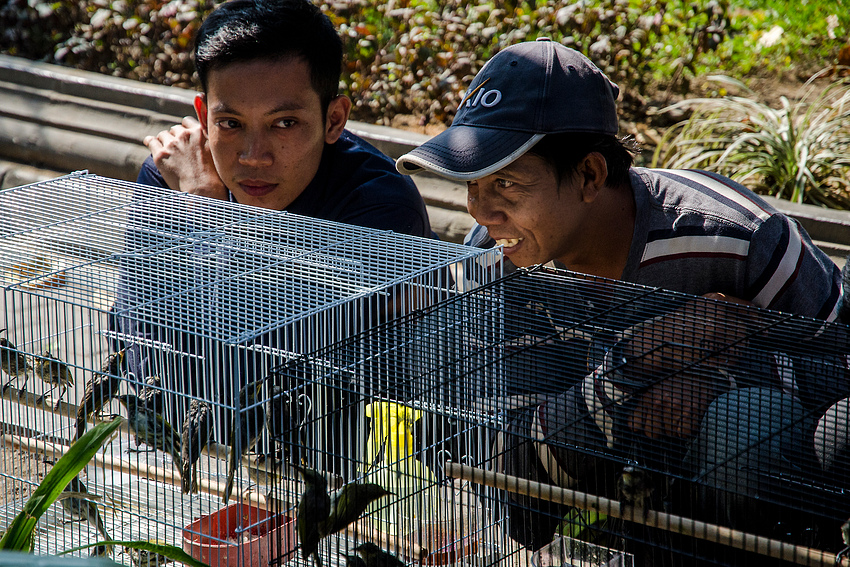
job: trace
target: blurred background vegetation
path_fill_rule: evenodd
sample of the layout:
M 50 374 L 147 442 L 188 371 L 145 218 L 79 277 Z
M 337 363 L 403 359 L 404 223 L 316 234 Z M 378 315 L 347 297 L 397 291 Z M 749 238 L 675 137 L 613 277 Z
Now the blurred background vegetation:
M 723 83 L 706 80 L 709 75 L 724 75 L 743 81 L 760 103 L 781 107 L 781 95 L 795 101 L 805 82 L 819 71 L 823 88 L 842 78 L 840 64 L 850 65 L 850 0 L 709 0 L 677 1 L 649 0 L 588 0 L 547 2 L 511 0 L 326 0 L 321 6 L 341 31 L 347 49 L 341 88 L 355 101 L 353 119 L 434 133 L 449 124 L 467 85 L 488 58 L 504 46 L 545 35 L 585 53 L 622 88 L 620 106 L 624 132 L 634 135 L 647 149 L 642 161 L 648 164 L 654 149 L 665 141 L 665 128 L 690 116 L 694 106 L 677 106 L 671 111 L 659 111 L 686 98 L 715 98 L 730 95 Z M 191 57 L 192 38 L 201 20 L 218 2 L 207 0 L 0 0 L 0 52 L 136 80 L 195 89 Z

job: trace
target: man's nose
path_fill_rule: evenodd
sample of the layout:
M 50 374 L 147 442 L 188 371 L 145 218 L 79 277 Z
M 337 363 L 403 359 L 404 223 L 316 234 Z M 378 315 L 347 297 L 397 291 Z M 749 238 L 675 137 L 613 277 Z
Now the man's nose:
M 263 134 L 259 132 L 246 133 L 243 145 L 239 155 L 239 160 L 241 164 L 253 167 L 261 167 L 271 165 L 273 158 L 270 145 Z
M 485 226 L 498 224 L 505 221 L 506 216 L 503 210 L 494 199 L 480 192 L 476 194 L 469 193 L 467 206 L 470 214 L 480 224 Z

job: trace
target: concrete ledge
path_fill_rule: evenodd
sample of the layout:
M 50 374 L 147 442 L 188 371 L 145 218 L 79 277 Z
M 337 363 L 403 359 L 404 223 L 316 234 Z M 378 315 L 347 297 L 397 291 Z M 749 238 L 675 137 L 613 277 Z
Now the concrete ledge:
M 186 115 L 194 115 L 192 102 L 196 93 L 184 89 L 147 84 L 0 54 L 0 189 L 38 181 L 84 169 L 97 174 L 125 180 L 135 180 L 139 167 L 149 152 L 142 143 L 143 138 L 177 123 Z M 466 210 L 466 186 L 428 174 L 419 174 L 413 177 L 427 204 L 433 228 L 444 240 L 460 242 L 473 223 Z M 821 248 L 842 266 L 850 250 L 850 213 L 767 198 L 777 209 L 796 218 Z M 350 120 L 348 129 L 367 140 L 389 156 L 397 158 L 427 140 L 429 136 Z

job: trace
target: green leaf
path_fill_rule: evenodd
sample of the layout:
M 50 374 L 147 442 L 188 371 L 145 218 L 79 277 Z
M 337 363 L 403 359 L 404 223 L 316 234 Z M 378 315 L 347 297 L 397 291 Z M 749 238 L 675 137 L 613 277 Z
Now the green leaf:
M 0 541 L 0 550 L 23 551 L 28 552 L 32 550 L 33 542 L 33 530 L 40 517 L 56 500 L 72 479 L 87 465 L 103 444 L 120 425 L 123 418 L 119 418 L 98 424 L 89 430 L 75 442 L 71 446 L 67 452 L 54 465 L 31 496 L 22 510 L 14 519 Z
M 60 553 L 62 555 L 98 546 L 102 545 L 121 546 L 138 550 L 147 551 L 159 554 L 175 561 L 181 562 L 192 567 L 209 567 L 209 565 L 194 558 L 182 549 L 178 547 L 153 541 L 141 540 L 134 541 L 102 541 L 73 548 Z

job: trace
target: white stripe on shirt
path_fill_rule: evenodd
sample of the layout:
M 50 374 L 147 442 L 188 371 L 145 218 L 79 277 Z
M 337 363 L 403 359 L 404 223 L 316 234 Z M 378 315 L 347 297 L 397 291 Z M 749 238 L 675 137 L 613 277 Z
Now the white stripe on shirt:
M 715 255 L 731 255 L 746 257 L 750 245 L 749 241 L 733 237 L 706 235 L 687 235 L 672 238 L 659 240 L 648 243 L 645 247 L 641 263 L 667 256 L 690 253 L 701 253 Z
M 771 217 L 771 213 L 767 211 L 737 191 L 707 175 L 693 170 L 671 170 L 657 170 L 673 175 L 685 178 L 714 191 L 729 200 L 733 201 L 753 214 L 764 221 Z
M 778 294 L 782 291 L 796 270 L 801 254 L 803 246 L 802 240 L 796 222 L 785 221 L 789 227 L 789 240 L 787 248 L 783 257 L 770 279 L 755 298 L 753 299 L 753 303 L 762 307 L 769 307 L 775 299 Z

